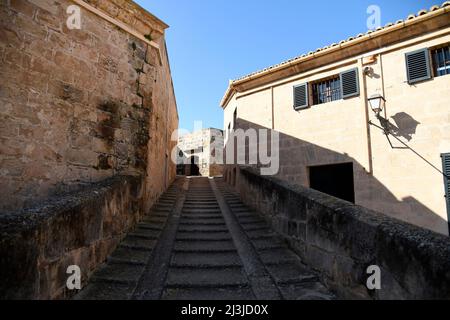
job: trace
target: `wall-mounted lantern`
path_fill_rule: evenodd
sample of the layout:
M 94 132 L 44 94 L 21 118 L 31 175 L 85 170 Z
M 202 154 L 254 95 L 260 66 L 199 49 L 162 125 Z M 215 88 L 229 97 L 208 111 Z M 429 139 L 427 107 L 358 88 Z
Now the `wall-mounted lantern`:
M 378 94 L 374 94 L 376 95 L 372 95 L 368 100 L 369 103 L 371 108 L 376 115 L 379 116 L 381 112 L 382 112 L 385 105 L 386 100 L 385 99 L 382 95 Z

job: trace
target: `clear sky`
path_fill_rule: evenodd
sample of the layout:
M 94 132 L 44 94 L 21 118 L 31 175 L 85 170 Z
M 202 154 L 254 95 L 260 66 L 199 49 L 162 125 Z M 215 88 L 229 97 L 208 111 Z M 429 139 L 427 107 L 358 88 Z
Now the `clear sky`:
M 228 81 L 310 51 L 367 31 L 367 8 L 374 4 L 381 8 L 381 25 L 401 19 L 424 8 L 428 10 L 434 4 L 441 4 L 445 0 L 312 0 L 308 1 L 302 0 L 135 0 L 140 5 L 170 25 L 166 36 L 172 73 L 180 118 L 180 128 L 192 131 L 195 120 L 201 120 L 205 128 L 210 127 L 223 128 L 223 114 L 219 103 L 228 85 Z

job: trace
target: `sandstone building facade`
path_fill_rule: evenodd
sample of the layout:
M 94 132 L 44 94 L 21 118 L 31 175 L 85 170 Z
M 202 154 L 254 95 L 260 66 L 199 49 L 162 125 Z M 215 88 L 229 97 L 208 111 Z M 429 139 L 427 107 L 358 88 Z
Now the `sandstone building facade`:
M 178 138 L 177 173 L 181 175 L 193 176 L 200 175 L 206 177 L 222 176 L 223 171 L 222 156 L 224 145 L 223 131 L 219 129 L 210 128 L 206 129 L 200 130 L 188 134 L 182 135 Z
M 336 43 L 231 82 L 221 103 L 224 110 L 224 128 L 231 130 L 239 128 L 265 128 L 280 133 L 280 169 L 277 176 L 292 183 L 308 186 L 391 216 L 448 235 L 450 202 L 450 116 L 449 107 L 450 83 L 450 3 L 446 2 L 440 6 L 433 6 L 429 11 L 423 10 L 417 14 L 370 32 Z M 386 101 L 379 116 L 372 111 L 369 99 L 374 96 L 383 97 Z M 232 167 L 227 167 L 225 175 L 233 175 L 236 171 Z
M 165 39 L 166 24 L 131 1 L 116 0 L 5 0 L 0 2 L 0 185 L 1 273 L 10 275 L 0 287 L 0 296 L 12 298 L 55 298 L 70 295 L 65 285 L 65 270 L 69 264 L 79 265 L 83 273 L 83 281 L 87 281 L 91 273 L 117 245 L 123 237 L 149 209 L 176 177 L 176 167 L 169 156 L 176 143 L 170 136 L 178 127 L 178 115 Z M 72 22 L 80 21 L 79 28 Z

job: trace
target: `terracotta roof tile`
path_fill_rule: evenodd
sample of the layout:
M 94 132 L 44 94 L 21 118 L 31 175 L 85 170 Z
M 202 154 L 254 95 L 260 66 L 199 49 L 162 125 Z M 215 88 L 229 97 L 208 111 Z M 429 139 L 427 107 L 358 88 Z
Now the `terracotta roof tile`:
M 393 23 L 392 22 L 388 23 L 383 27 L 379 27 L 375 30 L 369 30 L 364 34 L 360 33 L 356 36 L 350 37 L 346 40 L 342 40 L 338 43 L 332 43 L 331 45 L 316 49 L 315 52 L 311 51 L 306 54 L 303 54 L 280 63 L 269 67 L 262 70 L 251 73 L 245 76 L 239 78 L 230 82 L 230 84 L 237 81 L 243 80 L 250 77 L 289 63 L 296 60 L 312 55 L 317 52 L 320 52 L 335 46 L 342 45 L 346 43 L 354 40 L 377 31 L 383 30 L 392 26 L 403 23 L 406 21 L 411 20 L 416 18 L 430 13 L 444 7 L 450 6 L 450 1 L 446 1 L 440 5 L 435 5 L 431 7 L 428 11 L 424 9 L 420 10 L 417 14 L 411 14 L 404 20 L 400 19 Z

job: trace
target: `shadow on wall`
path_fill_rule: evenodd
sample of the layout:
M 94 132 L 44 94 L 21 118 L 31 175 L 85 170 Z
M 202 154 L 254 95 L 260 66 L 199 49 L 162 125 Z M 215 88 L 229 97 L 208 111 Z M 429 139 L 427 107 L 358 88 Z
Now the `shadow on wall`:
M 280 152 L 279 166 L 280 168 L 276 177 L 294 184 L 310 187 L 310 168 L 338 164 L 353 163 L 354 192 L 356 203 L 373 210 L 381 212 L 389 216 L 447 235 L 449 231 L 449 225 L 447 221 L 438 215 L 412 196 L 400 200 L 385 186 L 371 174 L 357 161 L 347 154 L 343 154 L 324 148 L 303 140 L 278 132 L 280 140 L 279 144 Z M 235 128 L 246 130 L 250 128 L 259 129 L 273 130 L 242 119 L 237 119 Z M 393 117 L 399 125 L 403 120 L 410 124 L 408 132 L 399 130 L 399 135 L 410 135 L 418 123 L 413 124 L 404 114 Z M 227 181 L 236 182 L 236 170 L 233 165 L 227 164 L 224 175 Z M 231 143 L 227 140 L 225 155 L 231 150 Z M 249 150 L 250 139 L 246 138 L 245 151 Z M 331 180 L 341 187 L 340 179 Z M 246 151 L 246 161 L 253 156 Z M 269 141 L 267 147 L 269 155 L 271 147 Z M 258 167 L 264 167 L 260 164 L 251 166 Z M 234 163 L 237 163 L 237 158 L 235 153 Z M 238 147 L 234 146 L 235 152 Z M 261 145 L 258 140 L 257 145 Z

